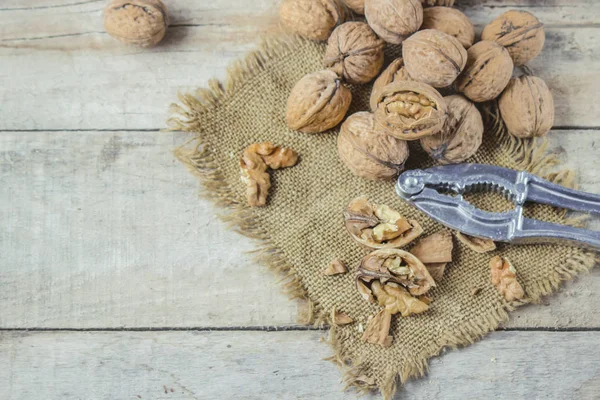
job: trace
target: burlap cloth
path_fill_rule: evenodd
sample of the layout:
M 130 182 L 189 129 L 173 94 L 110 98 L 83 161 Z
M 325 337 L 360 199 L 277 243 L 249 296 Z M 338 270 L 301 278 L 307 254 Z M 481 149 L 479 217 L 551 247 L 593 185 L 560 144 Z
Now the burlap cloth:
M 305 299 L 309 306 L 304 319 L 309 323 L 329 323 L 328 315 L 334 307 L 353 318 L 356 323 L 332 329 L 330 337 L 336 354 L 331 358 L 342 367 L 346 383 L 360 389 L 379 388 L 386 399 L 392 396 L 398 383 L 425 374 L 429 357 L 439 354 L 442 348 L 466 345 L 498 327 L 499 323 L 508 319 L 508 312 L 519 304 L 508 304 L 490 283 L 489 259 L 498 253 L 509 258 L 518 270 L 518 279 L 526 290 L 528 301 L 535 301 L 557 289 L 559 283 L 593 267 L 594 256 L 577 248 L 545 245 L 510 246 L 501 244 L 495 252 L 479 255 L 455 240 L 453 259 L 438 287 L 428 293 L 434 300 L 428 312 L 407 318 L 394 315 L 391 331 L 394 343 L 389 349 L 362 342 L 358 325 L 366 326 L 367 317 L 376 314 L 378 307 L 364 301 L 354 287 L 354 273 L 358 262 L 366 253 L 347 234 L 343 225 L 342 211 L 351 199 L 364 194 L 377 203 L 386 204 L 421 222 L 427 235 L 444 228 L 402 201 L 394 193 L 393 182 L 373 182 L 353 176 L 338 158 L 336 145 L 337 129 L 324 134 L 304 134 L 287 129 L 284 120 L 286 101 L 291 88 L 306 73 L 322 69 L 324 45 L 296 38 L 286 38 L 266 41 L 258 51 L 239 61 L 230 69 L 228 83 L 211 82 L 209 89 L 203 89 L 192 95 L 180 95 L 180 105 L 175 106 L 175 115 L 170 122 L 172 129 L 194 132 L 197 137 L 177 152 L 180 159 L 199 175 L 205 187 L 202 193 L 229 210 L 223 217 L 244 234 L 259 240 L 257 257 L 271 269 L 283 275 L 285 289 L 291 296 Z M 532 142 L 516 140 L 505 133 L 491 106 L 485 109 L 487 124 L 482 147 L 470 161 L 528 170 L 563 184 L 572 183 L 572 175 L 566 171 L 550 173 L 557 160 L 544 154 L 544 147 Z M 240 182 L 239 157 L 248 144 L 269 141 L 295 149 L 301 156 L 297 166 L 274 172 L 267 208 L 246 207 L 245 185 Z M 540 205 L 528 208 L 529 216 L 555 222 L 567 222 L 563 211 Z M 498 196 L 475 195 L 470 199 L 484 209 L 497 211 L 507 207 L 507 202 Z M 353 88 L 353 102 L 350 113 L 368 109 L 369 85 Z M 334 257 L 346 260 L 351 271 L 344 275 L 328 277 L 320 273 Z M 411 155 L 406 168 L 427 167 L 430 162 L 416 141 L 410 143 Z M 398 48 L 388 48 L 386 60 L 391 61 L 398 52 Z M 482 291 L 475 297 L 471 293 L 478 288 Z

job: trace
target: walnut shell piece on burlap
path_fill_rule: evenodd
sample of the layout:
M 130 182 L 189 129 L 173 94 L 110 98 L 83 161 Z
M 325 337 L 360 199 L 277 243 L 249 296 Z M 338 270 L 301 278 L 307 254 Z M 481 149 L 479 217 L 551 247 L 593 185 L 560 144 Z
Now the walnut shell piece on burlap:
M 410 153 L 406 142 L 385 134 L 375 126 L 373 114 L 368 112 L 359 112 L 348 117 L 341 127 L 337 142 L 339 157 L 352 173 L 363 178 L 374 180 L 383 180 L 395 178 L 404 168 L 404 163 Z
M 335 29 L 329 39 L 327 49 L 324 58 L 324 63 L 326 67 L 334 71 L 347 82 L 353 84 L 361 84 L 369 82 L 378 75 L 383 65 L 384 59 L 384 41 L 379 38 L 365 22 L 346 22 Z
M 422 148 L 436 161 L 443 165 L 463 162 L 476 153 L 482 142 L 484 127 L 482 117 L 480 112 L 472 102 L 461 95 L 453 95 L 444 97 L 448 110 L 448 116 L 442 130 L 436 134 L 422 138 L 420 141 Z
M 521 66 L 527 63 L 536 57 L 541 51 L 544 45 L 545 39 L 545 34 L 543 25 L 534 15 L 525 11 L 511 10 L 498 17 L 485 27 L 482 33 L 482 40 L 486 40 L 495 41 L 507 49 L 516 66 Z
M 355 13 L 360 15 L 364 15 L 365 0 L 342 0 L 345 5 Z
M 424 9 L 423 23 L 421 27 L 422 30 L 429 29 L 434 29 L 445 33 L 456 38 L 462 45 L 466 50 L 473 45 L 475 38 L 475 30 L 473 25 L 469 18 L 463 13 L 456 9 L 448 7 L 431 7 Z
M 507 301 L 521 300 L 526 296 L 522 286 L 520 284 L 517 279 L 516 270 L 512 264 L 508 259 L 496 256 L 490 260 L 491 282 Z
M 344 7 L 339 0 L 283 0 L 279 10 L 280 14 L 280 21 L 284 27 L 306 38 L 318 41 L 326 41 L 336 26 L 344 22 L 346 15 Z
M 467 59 L 467 53 L 464 47 L 457 39 L 452 36 L 440 31 L 432 29 L 428 29 L 417 32 L 404 41 L 402 47 L 402 53 L 406 69 L 409 75 L 414 79 L 428 84 L 434 87 L 441 88 L 449 86 L 458 76 L 462 71 L 465 66 Z
M 419 0 L 365 0 L 365 16 L 372 29 L 385 41 L 394 44 L 400 44 L 409 36 L 418 30 L 423 21 L 423 11 L 422 6 Z
M 166 6 L 159 0 L 114 0 L 104 9 L 104 25 L 108 34 L 117 39 L 125 43 L 137 45 L 143 47 L 150 47 L 155 45 L 162 40 L 166 32 L 169 23 Z
M 452 7 L 454 4 L 455 0 L 420 0 L 422 4 L 423 7 L 430 7 L 439 6 Z
M 385 86 L 376 99 L 377 106 L 374 112 L 376 124 L 384 129 L 386 133 L 403 140 L 414 140 L 437 133 L 443 128 L 447 115 L 447 107 L 441 95 L 432 87 L 424 83 L 415 81 L 397 81 Z
M 400 57 L 391 62 L 389 66 L 384 70 L 374 82 L 370 98 L 370 105 L 371 111 L 375 110 L 377 106 L 377 100 L 378 96 L 385 86 L 395 81 L 412 80 L 404 67 L 403 59 Z
M 471 100 L 475 102 L 483 102 L 495 99 L 504 90 L 512 76 L 514 66 L 511 58 L 507 50 L 495 42 L 489 41 L 481 41 L 471 46 L 467 51 L 467 63 L 463 72 L 456 80 L 456 88 Z
M 307 133 L 316 133 L 323 132 L 336 126 L 343 120 L 351 103 L 352 95 L 350 89 L 343 85 L 337 74 L 330 70 L 324 70 L 305 75 L 293 88 L 287 101 L 286 122 L 289 128 Z
M 554 108 L 553 97 L 545 82 L 540 78 L 532 76 L 522 76 L 520 77 L 511 79 L 507 87 L 502 94 L 498 102 L 502 118 L 508 130 L 513 136 L 521 138 L 527 138 L 543 136 L 547 134 L 553 125 L 555 112 Z

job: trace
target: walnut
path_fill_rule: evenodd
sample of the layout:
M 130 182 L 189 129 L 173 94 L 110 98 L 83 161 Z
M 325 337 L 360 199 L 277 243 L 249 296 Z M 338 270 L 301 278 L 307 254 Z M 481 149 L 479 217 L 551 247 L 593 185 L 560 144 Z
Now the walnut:
M 505 48 L 492 41 L 481 41 L 470 47 L 467 51 L 467 64 L 462 74 L 457 78 L 456 83 L 457 89 L 474 102 L 482 102 L 494 99 L 502 92 L 508 83 L 512 75 L 514 66 L 509 54 Z
M 331 261 L 329 265 L 322 273 L 329 276 L 333 275 L 344 274 L 348 272 L 347 266 L 346 265 L 342 260 L 338 259 L 335 259 Z
M 246 185 L 247 202 L 251 206 L 265 206 L 268 192 L 271 185 L 268 168 L 276 169 L 293 166 L 298 162 L 298 156 L 296 152 L 288 148 L 275 146 L 269 142 L 254 144 L 245 149 L 240 159 L 241 179 Z
M 363 178 L 374 180 L 382 180 L 394 178 L 403 170 L 405 161 L 408 157 L 409 151 L 406 142 L 383 133 L 375 127 L 374 116 L 368 112 L 359 112 L 350 116 L 342 125 L 337 141 L 339 157 L 352 173 Z
M 346 16 L 343 5 L 337 0 L 283 0 L 280 9 L 280 19 L 282 24 L 290 30 L 302 36 L 313 40 L 324 41 L 328 39 L 334 28 L 345 20 Z
M 467 16 L 457 9 L 446 7 L 433 7 L 424 9 L 423 23 L 420 29 L 434 29 L 445 33 L 454 37 L 467 49 L 473 45 L 475 38 L 475 30 L 473 25 Z
M 431 29 L 428 29 L 417 32 L 404 41 L 402 47 L 402 53 L 406 69 L 409 75 L 414 79 L 428 84 L 434 87 L 442 88 L 450 85 L 458 76 L 465 66 L 467 59 L 467 52 L 460 42 L 455 38 L 443 32 Z
M 492 283 L 504 297 L 507 301 L 511 301 L 523 299 L 525 296 L 524 290 L 517 280 L 516 275 L 516 270 L 508 260 L 499 256 L 495 256 L 490 260 L 491 278 Z
M 420 0 L 423 6 L 423 7 L 427 7 L 440 6 L 450 7 L 454 5 L 455 0 Z
M 496 244 L 491 239 L 479 238 L 473 236 L 467 235 L 461 232 L 456 232 L 457 238 L 470 249 L 478 253 L 484 253 L 492 251 L 496 249 Z
M 349 233 L 353 239 L 366 248 L 373 249 L 385 249 L 402 247 L 409 243 L 422 234 L 423 230 L 417 221 L 413 220 L 408 220 L 386 205 L 382 205 L 369 202 L 366 197 L 360 197 L 351 201 L 344 212 L 345 225 Z
M 287 102 L 286 121 L 289 128 L 303 132 L 310 133 L 323 132 L 336 126 L 344 117 L 350 105 L 352 98 L 352 92 L 341 83 L 340 79 L 333 71 L 325 70 L 305 75 L 293 88 Z
M 366 330 L 363 334 L 362 340 L 369 343 L 381 345 L 383 347 L 390 347 L 393 339 L 389 332 L 391 324 L 391 314 L 385 309 L 383 309 L 374 316 L 369 318 Z
M 403 140 L 415 140 L 439 132 L 442 128 L 447 116 L 447 107 L 441 95 L 433 88 L 425 83 L 414 81 L 396 81 L 385 86 L 376 99 L 377 106 L 374 112 L 376 124 L 384 129 L 386 133 Z
M 381 38 L 387 42 L 395 44 L 400 44 L 407 37 L 418 30 L 422 23 L 423 19 L 423 11 L 422 6 L 419 0 L 365 0 L 365 15 L 368 23 L 371 27 Z
M 398 58 L 393 61 L 390 64 L 379 76 L 374 82 L 370 98 L 370 105 L 371 111 L 375 110 L 377 106 L 377 98 L 385 86 L 393 82 L 405 80 L 412 80 L 409 76 L 404 67 L 403 58 Z
M 350 9 L 357 14 L 364 15 L 365 0 L 342 0 L 345 5 Z
M 511 79 L 508 85 L 502 94 L 499 99 L 499 108 L 504 122 L 509 132 L 513 135 L 520 138 L 528 138 L 542 136 L 548 133 L 554 122 L 554 108 L 553 97 L 549 89 L 543 80 L 537 77 L 531 76 L 523 76 Z
M 329 39 L 327 48 L 324 59 L 324 63 L 326 67 L 332 70 L 348 82 L 352 84 L 360 84 L 369 82 L 378 75 L 383 65 L 384 59 L 384 42 L 380 39 L 376 35 L 366 23 L 360 22 L 348 22 L 341 25 L 335 29 Z
M 335 306 L 331 312 L 331 321 L 334 325 L 338 326 L 342 325 L 346 325 L 354 322 L 354 320 L 350 317 L 344 313 L 336 310 Z
M 114 0 L 104 9 L 104 25 L 108 34 L 117 39 L 123 42 L 136 45 L 143 47 L 150 47 L 155 45 L 162 40 L 165 35 L 169 21 L 166 6 L 159 0 Z
M 479 111 L 472 102 L 460 95 L 451 95 L 444 98 L 448 108 L 448 116 L 442 130 L 436 134 L 422 138 L 420 142 L 423 149 L 435 160 L 441 164 L 461 163 L 476 153 L 482 142 L 484 128 L 482 118 Z
M 444 230 L 428 236 L 421 239 L 411 248 L 410 253 L 417 257 L 423 263 L 434 280 L 439 281 L 443 276 L 447 263 L 452 262 L 452 255 L 453 247 L 452 234 L 448 231 Z
M 482 33 L 482 40 L 486 40 L 495 41 L 506 48 L 512 58 L 515 65 L 520 66 L 525 64 L 536 57 L 541 51 L 544 45 L 545 37 L 543 26 L 535 16 L 525 11 L 510 10 L 498 17 L 485 27 Z

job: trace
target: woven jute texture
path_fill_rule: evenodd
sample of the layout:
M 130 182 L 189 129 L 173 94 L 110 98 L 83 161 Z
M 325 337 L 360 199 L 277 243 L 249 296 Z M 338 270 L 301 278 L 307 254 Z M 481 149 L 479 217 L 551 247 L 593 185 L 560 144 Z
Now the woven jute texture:
M 537 300 L 555 290 L 561 282 L 593 267 L 593 255 L 576 248 L 544 245 L 513 246 L 500 244 L 495 252 L 477 255 L 456 240 L 453 260 L 436 288 L 428 293 L 434 300 L 428 313 L 405 318 L 394 316 L 391 331 L 394 343 L 389 349 L 362 342 L 359 326 L 365 327 L 367 319 L 378 311 L 378 306 L 365 302 L 355 289 L 354 274 L 357 264 L 366 252 L 351 239 L 344 228 L 342 211 L 351 199 L 363 194 L 378 204 L 386 204 L 421 223 L 427 235 L 445 228 L 401 201 L 395 194 L 393 182 L 373 182 L 353 176 L 337 157 L 337 129 L 321 134 L 304 134 L 287 129 L 284 119 L 286 101 L 291 88 L 304 74 L 322 69 L 323 45 L 296 38 L 266 40 L 259 50 L 231 67 L 227 83 L 211 82 L 210 87 L 194 94 L 182 95 L 170 123 L 171 129 L 195 132 L 195 138 L 177 151 L 178 157 L 199 175 L 205 187 L 202 193 L 227 209 L 222 217 L 243 234 L 257 239 L 257 258 L 283 277 L 283 286 L 291 296 L 304 299 L 308 305 L 304 318 L 306 323 L 327 324 L 333 308 L 345 313 L 357 322 L 331 330 L 330 339 L 335 351 L 332 360 L 340 364 L 347 384 L 360 390 L 379 389 L 385 398 L 391 398 L 397 385 L 426 372 L 428 359 L 447 347 L 467 345 L 496 328 L 516 305 Z M 567 186 L 573 179 L 569 172 L 557 170 L 555 157 L 544 155 L 544 144 L 517 140 L 506 134 L 492 104 L 481 109 L 488 121 L 482 147 L 470 161 L 528 170 Z M 265 208 L 248 208 L 245 198 L 245 185 L 240 182 L 239 157 L 249 144 L 270 141 L 296 150 L 300 155 L 299 165 L 274 172 L 268 204 Z M 507 303 L 490 283 L 489 259 L 496 254 L 509 258 L 515 266 L 528 298 L 523 303 Z M 564 211 L 538 205 L 527 209 L 528 216 L 561 223 L 567 222 Z M 477 194 L 469 199 L 484 210 L 499 211 L 507 208 L 507 202 L 500 196 Z M 352 88 L 354 97 L 350 113 L 368 109 L 369 85 Z M 418 141 L 410 143 L 411 155 L 407 164 L 409 169 L 431 166 L 429 159 L 419 148 Z M 331 277 L 319 273 L 336 257 L 345 260 L 350 267 L 350 273 Z M 399 52 L 396 47 L 387 50 L 387 63 Z M 475 288 L 482 290 L 475 296 L 471 295 Z

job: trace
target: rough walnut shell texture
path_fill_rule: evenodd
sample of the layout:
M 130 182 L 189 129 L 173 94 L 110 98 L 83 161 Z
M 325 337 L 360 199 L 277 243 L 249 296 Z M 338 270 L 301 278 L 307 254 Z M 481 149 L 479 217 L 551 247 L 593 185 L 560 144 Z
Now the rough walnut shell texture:
M 536 57 L 541 51 L 544 45 L 545 39 L 545 34 L 542 23 L 533 15 L 525 11 L 521 11 L 511 10 L 501 15 L 485 27 L 482 33 L 482 40 L 486 40 L 495 41 L 507 49 L 515 65 L 520 66 L 525 64 Z
M 410 153 L 406 142 L 383 133 L 375 127 L 374 116 L 368 112 L 359 112 L 350 116 L 342 125 L 337 141 L 339 157 L 352 173 L 363 178 L 374 180 L 382 180 L 394 178 L 404 169 L 404 163 Z
M 394 44 L 400 44 L 407 37 L 418 30 L 423 21 L 423 11 L 422 6 L 419 0 L 365 0 L 365 15 L 368 22 L 372 29 L 385 41 Z
M 147 47 L 155 45 L 162 40 L 165 35 L 168 24 L 168 19 L 167 10 L 164 4 L 159 0 L 115 0 L 106 7 L 104 13 L 104 25 L 106 30 L 110 35 L 119 40 L 126 43 Z
M 420 0 L 424 8 L 425 7 L 442 6 L 449 7 L 453 6 L 455 2 L 455 0 Z
M 377 36 L 367 24 L 362 22 L 348 22 L 341 25 L 335 29 L 329 39 L 327 48 L 324 59 L 324 63 L 326 67 L 334 71 L 346 81 L 352 84 L 361 84 L 369 82 L 378 75 L 383 65 L 384 59 L 384 47 L 385 43 L 380 39 Z
M 376 124 L 384 129 L 386 133 L 403 140 L 414 140 L 437 133 L 443 128 L 447 115 L 447 107 L 441 95 L 433 88 L 425 83 L 414 81 L 397 81 L 384 87 L 377 99 L 376 103 L 375 118 Z
M 407 80 L 411 80 L 404 66 L 403 59 L 401 58 L 397 58 L 386 68 L 374 82 L 370 98 L 370 107 L 373 112 L 377 106 L 377 100 L 379 95 L 385 86 L 393 82 Z
M 284 26 L 302 36 L 313 40 L 324 41 L 328 39 L 335 27 L 343 22 L 346 17 L 343 5 L 337 0 L 283 0 L 280 9 L 280 20 Z
M 460 95 L 453 95 L 444 97 L 448 110 L 448 115 L 445 125 L 439 133 L 421 139 L 421 145 L 426 152 L 435 160 L 441 164 L 461 163 L 476 153 L 482 142 L 484 127 L 481 115 L 479 111 L 472 102 Z
M 549 89 L 543 80 L 537 77 L 531 76 L 522 76 L 511 80 L 499 100 L 499 107 L 502 117 L 509 132 L 513 135 L 520 138 L 527 138 L 543 136 L 550 130 L 554 122 L 554 108 L 553 97 Z
M 325 70 L 305 75 L 293 88 L 287 101 L 286 122 L 289 128 L 308 133 L 314 133 L 323 132 L 334 127 L 342 121 L 350 105 L 352 98 L 351 91 L 341 83 L 340 79 L 333 71 Z
M 352 10 L 354 12 L 361 15 L 364 15 L 365 1 L 366 0 L 342 0 L 348 8 Z
M 456 38 L 466 50 L 473 45 L 475 38 L 475 30 L 473 25 L 467 16 L 457 9 L 446 7 L 432 7 L 424 9 L 423 23 L 421 27 L 422 30 L 429 29 L 434 29 L 445 33 Z
M 495 42 L 489 41 L 480 41 L 467 50 L 467 63 L 463 72 L 456 81 L 457 89 L 474 102 L 483 102 L 495 99 L 504 90 L 512 76 L 514 66 L 511 58 L 506 49 Z
M 409 75 L 416 80 L 424 82 L 434 87 L 441 88 L 449 86 L 458 76 L 465 66 L 467 59 L 467 53 L 464 47 L 456 38 L 438 30 L 429 29 L 417 32 L 404 41 L 402 49 L 402 53 L 406 69 Z

